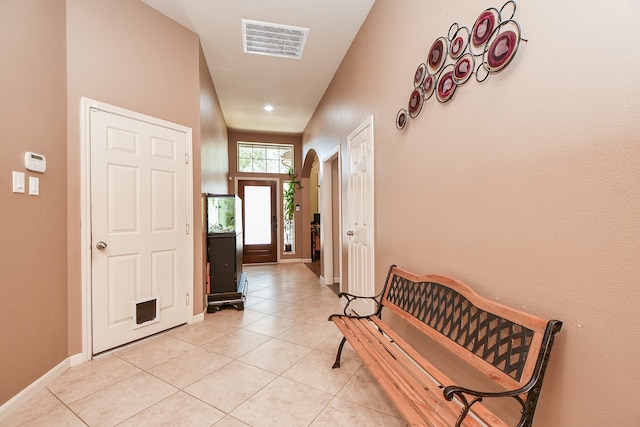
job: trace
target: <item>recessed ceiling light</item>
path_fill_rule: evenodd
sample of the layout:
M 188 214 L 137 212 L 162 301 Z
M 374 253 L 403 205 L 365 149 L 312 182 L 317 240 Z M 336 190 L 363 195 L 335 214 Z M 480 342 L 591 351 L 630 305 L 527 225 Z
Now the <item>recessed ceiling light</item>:
M 265 111 L 273 111 L 274 109 L 275 108 L 271 105 L 265 105 L 264 108 Z

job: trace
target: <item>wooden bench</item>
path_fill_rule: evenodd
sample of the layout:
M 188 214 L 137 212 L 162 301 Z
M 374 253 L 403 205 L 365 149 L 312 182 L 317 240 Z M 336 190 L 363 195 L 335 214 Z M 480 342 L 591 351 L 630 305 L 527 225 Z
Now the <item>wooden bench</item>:
M 562 321 L 543 319 L 502 305 L 481 297 L 464 283 L 452 278 L 436 275 L 415 275 L 391 265 L 384 288 L 378 295 L 364 298 L 375 301 L 376 311 L 370 315 L 354 315 L 350 307 L 360 297 L 346 293 L 339 294 L 347 300 L 344 314 L 335 314 L 329 317 L 344 335 L 339 347 L 334 368 L 339 368 L 344 342 L 348 341 L 410 426 L 508 426 L 507 422 L 485 404 L 494 398 L 504 398 L 516 402 L 518 426 L 531 426 L 554 339 L 562 327 Z M 413 326 L 418 332 L 431 338 L 430 342 L 445 348 L 445 355 L 451 354 L 488 380 L 491 386 L 485 391 L 472 390 L 454 382 L 431 362 L 411 346 L 382 320 L 383 309 Z

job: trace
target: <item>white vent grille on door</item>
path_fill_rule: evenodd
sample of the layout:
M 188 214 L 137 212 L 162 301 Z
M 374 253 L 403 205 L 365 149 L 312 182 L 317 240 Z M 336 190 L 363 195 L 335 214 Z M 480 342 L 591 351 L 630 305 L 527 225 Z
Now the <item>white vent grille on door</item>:
M 244 52 L 274 56 L 301 59 L 309 29 L 257 21 L 242 19 L 243 43 Z

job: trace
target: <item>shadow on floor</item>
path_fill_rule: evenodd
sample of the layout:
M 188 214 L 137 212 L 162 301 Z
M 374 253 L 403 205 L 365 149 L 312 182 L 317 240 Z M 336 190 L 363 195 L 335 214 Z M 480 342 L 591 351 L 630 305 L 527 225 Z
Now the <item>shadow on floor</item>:
M 305 263 L 305 267 L 306 266 L 318 277 L 320 277 L 321 268 L 320 263 L 320 261 L 316 261 L 309 263 Z
M 305 267 L 306 266 L 318 277 L 320 277 L 320 261 L 316 261 L 309 263 L 305 263 Z M 327 286 L 337 295 L 338 293 L 339 295 L 340 289 L 340 285 L 339 283 L 335 283 Z

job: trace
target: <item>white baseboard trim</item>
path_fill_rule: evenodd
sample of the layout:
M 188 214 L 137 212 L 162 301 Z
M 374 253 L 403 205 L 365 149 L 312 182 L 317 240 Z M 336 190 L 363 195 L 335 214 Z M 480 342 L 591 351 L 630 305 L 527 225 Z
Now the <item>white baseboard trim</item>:
M 193 324 L 198 323 L 204 321 L 204 312 L 198 314 L 193 316 Z
M 19 393 L 1 406 L 0 407 L 0 423 L 3 421 L 24 403 L 31 399 L 71 367 L 70 358 L 66 358 L 61 362 L 24 389 Z M 75 358 L 77 355 L 71 356 Z
M 333 284 L 339 284 L 341 283 L 341 279 L 338 275 L 338 277 L 334 277 Z
M 291 258 L 287 259 L 281 259 L 280 258 L 279 263 L 301 263 L 302 261 L 302 259 L 300 258 Z
M 309 263 L 313 262 L 311 258 L 303 258 L 302 261 L 304 263 Z
M 79 353 L 69 357 L 70 365 L 70 367 L 74 367 L 79 365 L 87 361 L 84 354 L 83 353 Z

